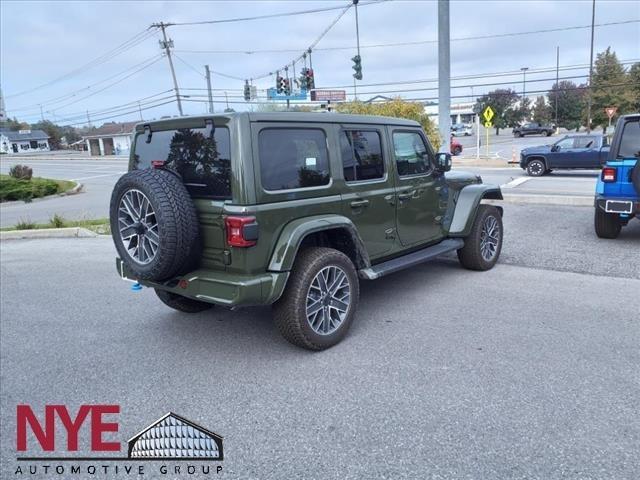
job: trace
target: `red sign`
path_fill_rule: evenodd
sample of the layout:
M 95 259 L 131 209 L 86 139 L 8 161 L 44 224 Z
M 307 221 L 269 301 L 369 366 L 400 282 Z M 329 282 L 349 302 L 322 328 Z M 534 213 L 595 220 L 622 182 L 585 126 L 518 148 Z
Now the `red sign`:
M 346 90 L 311 90 L 311 101 L 346 101 Z
M 29 426 L 36 440 L 44 451 L 56 451 L 55 441 L 56 435 L 56 416 L 67 434 L 66 451 L 78 451 L 79 431 L 89 416 L 91 451 L 119 451 L 121 447 L 120 442 L 112 442 L 104 441 L 103 434 L 118 431 L 118 423 L 104 422 L 103 415 L 117 414 L 121 411 L 119 405 L 82 405 L 73 420 L 65 405 L 45 405 L 44 426 L 39 420 L 29 405 L 17 405 L 17 451 L 27 451 L 27 427 Z
M 614 116 L 617 111 L 617 107 L 609 107 L 605 108 L 605 111 L 609 119 L 610 119 Z

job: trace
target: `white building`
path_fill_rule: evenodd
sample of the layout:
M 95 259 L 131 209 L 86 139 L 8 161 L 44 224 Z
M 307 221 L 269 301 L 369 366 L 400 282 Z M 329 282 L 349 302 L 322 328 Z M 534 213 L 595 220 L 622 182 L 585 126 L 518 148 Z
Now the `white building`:
M 476 115 L 473 110 L 475 103 L 473 102 L 467 102 L 463 103 L 453 103 L 450 108 L 451 122 L 453 124 L 461 124 L 459 123 L 471 124 L 475 122 L 475 117 Z M 438 104 L 425 104 L 425 113 L 428 115 L 438 124 Z
M 117 155 L 128 155 L 131 147 L 132 136 L 133 130 L 137 122 L 132 122 L 120 123 L 110 122 L 102 125 L 101 127 L 94 130 L 88 135 L 82 136 L 85 142 L 88 150 L 92 156 Z
M 4 128 L 0 130 L 0 151 L 9 154 L 24 153 L 28 153 L 40 151 L 49 151 L 50 147 L 48 141 L 49 137 L 43 130 L 24 130 L 14 131 Z

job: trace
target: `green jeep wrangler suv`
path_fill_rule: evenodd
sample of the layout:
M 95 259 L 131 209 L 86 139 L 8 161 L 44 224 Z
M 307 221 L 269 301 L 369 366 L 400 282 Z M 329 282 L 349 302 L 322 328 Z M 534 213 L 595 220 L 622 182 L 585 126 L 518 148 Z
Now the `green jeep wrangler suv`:
M 232 307 L 272 304 L 276 326 L 287 340 L 306 349 L 319 350 L 333 346 L 345 336 L 357 310 L 360 279 L 372 280 L 455 250 L 462 265 L 473 270 L 490 270 L 500 255 L 503 237 L 502 208 L 481 203 L 483 199 L 502 199 L 500 188 L 483 184 L 479 176 L 450 171 L 450 154 L 435 154 L 418 122 L 393 118 L 334 114 L 285 112 L 281 113 L 238 113 L 169 119 L 136 125 L 128 172 L 119 179 L 111 196 L 110 215 L 112 234 L 118 254 L 117 269 L 121 277 L 152 288 L 163 303 L 182 312 L 199 312 L 217 305 Z

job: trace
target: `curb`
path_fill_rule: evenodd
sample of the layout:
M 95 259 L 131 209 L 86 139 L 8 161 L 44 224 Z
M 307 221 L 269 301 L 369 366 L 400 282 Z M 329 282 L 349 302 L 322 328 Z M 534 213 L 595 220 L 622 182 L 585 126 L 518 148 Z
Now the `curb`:
M 0 232 L 0 240 L 4 241 L 7 240 L 32 239 L 63 238 L 87 238 L 100 236 L 97 233 L 81 227 L 72 227 L 68 228 L 37 229 L 29 230 L 16 230 Z
M 78 182 L 73 182 L 77 184 L 72 188 L 64 192 L 59 193 L 45 196 L 46 197 L 35 198 L 28 202 L 21 200 L 12 201 L 6 202 L 2 202 L 0 205 L 2 208 L 15 205 L 22 205 L 42 201 L 50 199 L 56 197 L 62 197 L 77 194 L 81 192 L 84 186 L 83 184 Z

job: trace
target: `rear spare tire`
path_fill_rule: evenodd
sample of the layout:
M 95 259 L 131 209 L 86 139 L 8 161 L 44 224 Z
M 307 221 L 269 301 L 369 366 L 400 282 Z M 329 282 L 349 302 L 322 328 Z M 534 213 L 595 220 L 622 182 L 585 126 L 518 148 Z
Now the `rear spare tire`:
M 127 267 L 137 279 L 157 281 L 161 281 L 189 271 L 193 268 L 200 248 L 200 244 L 197 214 L 193 203 L 182 181 L 173 173 L 160 169 L 147 169 L 129 172 L 121 177 L 116 184 L 112 194 L 110 206 L 110 222 L 113 240 L 119 255 Z

